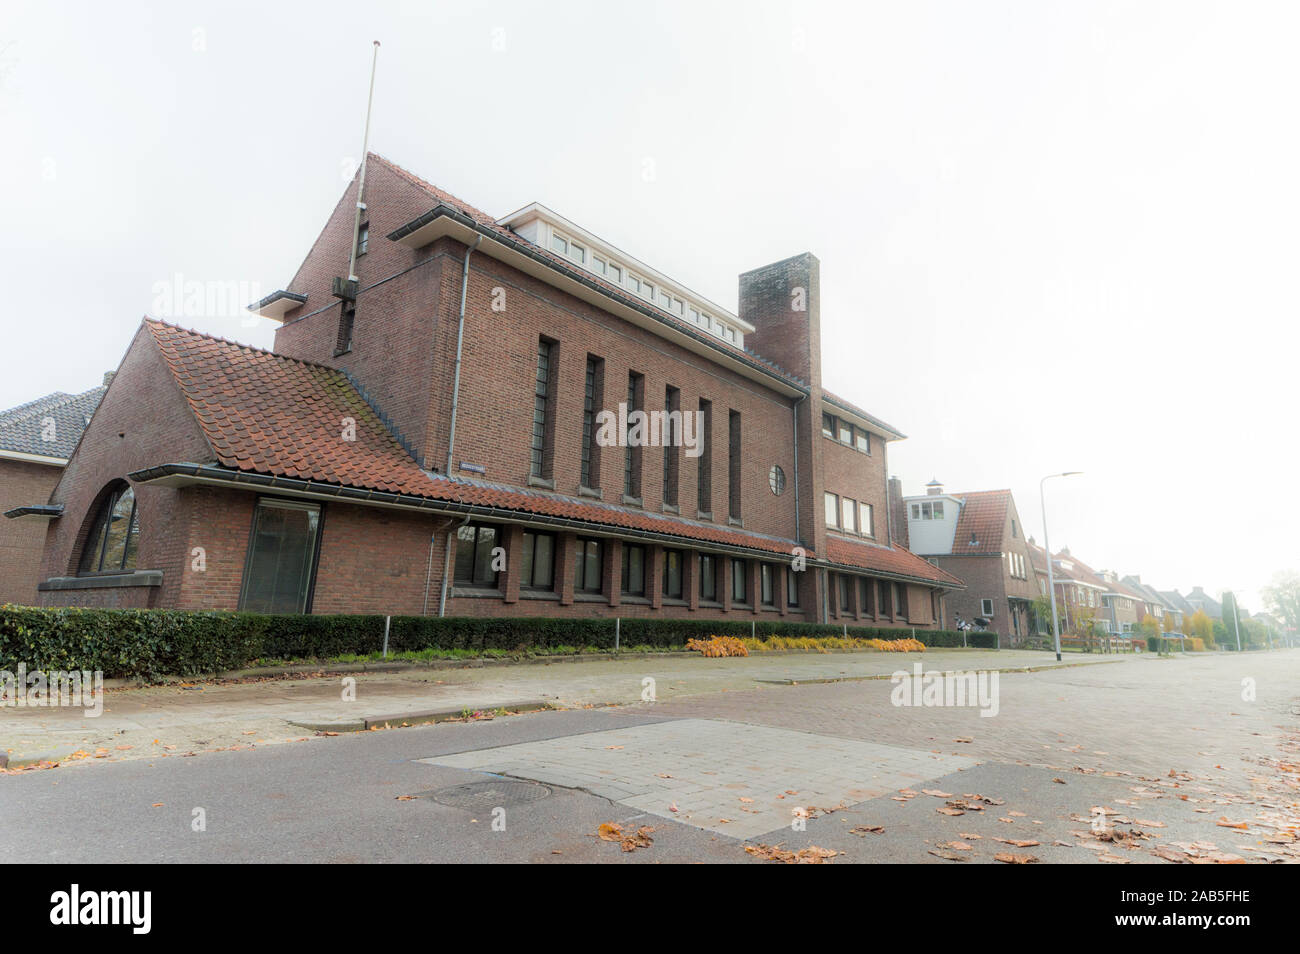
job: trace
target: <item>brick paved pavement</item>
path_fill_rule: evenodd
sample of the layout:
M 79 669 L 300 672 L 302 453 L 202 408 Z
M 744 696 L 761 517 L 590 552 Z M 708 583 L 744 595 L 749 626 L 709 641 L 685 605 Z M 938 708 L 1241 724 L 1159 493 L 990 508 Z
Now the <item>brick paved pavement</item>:
M 790 825 L 795 808 L 823 809 L 858 803 L 976 765 L 972 759 L 814 734 L 731 722 L 685 719 L 424 759 L 426 763 L 520 777 L 587 791 L 649 813 L 743 839 Z

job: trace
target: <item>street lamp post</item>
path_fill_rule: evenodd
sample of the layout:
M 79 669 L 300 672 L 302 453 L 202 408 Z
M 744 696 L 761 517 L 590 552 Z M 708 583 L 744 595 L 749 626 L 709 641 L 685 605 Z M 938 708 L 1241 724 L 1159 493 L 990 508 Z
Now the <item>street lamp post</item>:
M 1076 471 L 1059 473 L 1045 476 L 1040 482 L 1040 503 L 1042 515 L 1050 600 L 1051 604 L 1055 655 L 1057 661 L 1061 662 L 1061 654 L 1059 624 L 1054 584 L 1053 562 L 1048 531 L 1045 503 L 1045 482 L 1049 479 L 1077 475 L 1081 473 Z

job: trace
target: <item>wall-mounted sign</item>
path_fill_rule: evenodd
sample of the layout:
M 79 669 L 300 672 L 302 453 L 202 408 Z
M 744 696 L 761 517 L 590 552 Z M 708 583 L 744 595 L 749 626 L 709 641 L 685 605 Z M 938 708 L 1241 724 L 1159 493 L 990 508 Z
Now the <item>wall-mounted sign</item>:
M 480 474 L 486 474 L 486 469 L 484 466 L 462 461 L 459 466 L 461 471 L 467 471 Z

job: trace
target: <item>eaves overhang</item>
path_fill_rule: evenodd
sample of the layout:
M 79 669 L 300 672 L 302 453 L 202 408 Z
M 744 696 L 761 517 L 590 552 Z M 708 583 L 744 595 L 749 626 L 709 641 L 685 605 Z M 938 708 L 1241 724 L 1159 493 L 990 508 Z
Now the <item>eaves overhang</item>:
M 308 296 L 283 290 L 277 290 L 259 301 L 247 306 L 247 310 L 257 315 L 279 321 L 283 321 L 287 312 L 305 304 Z
M 387 238 L 413 249 L 421 248 L 442 237 L 450 237 L 466 245 L 473 245 L 481 237 L 484 241 L 478 247 L 478 252 L 503 262 L 593 305 L 678 344 L 710 361 L 730 368 L 750 379 L 758 381 L 791 399 L 810 393 L 807 387 L 761 363 L 719 346 L 711 337 L 672 320 L 649 305 L 615 294 L 595 279 L 568 269 L 525 240 L 512 238 L 498 230 L 482 225 L 452 206 L 440 204 L 390 233 Z
M 732 545 L 666 532 L 656 532 L 497 507 L 271 475 L 236 470 L 215 465 L 184 462 L 163 464 L 127 474 L 132 482 L 175 488 L 199 485 L 218 486 L 318 501 L 341 501 L 358 505 L 429 513 L 441 517 L 496 520 L 551 529 L 580 531 L 585 535 L 656 541 L 677 540 L 697 550 L 745 556 L 770 560 L 776 557 L 773 551 Z
M 4 516 L 11 519 L 27 516 L 33 516 L 49 518 L 58 518 L 64 513 L 63 505 L 29 505 L 15 508 L 4 512 Z
M 44 455 L 4 448 L 0 448 L 0 459 L 9 460 L 60 467 L 66 466 L 68 459 L 63 457 Z

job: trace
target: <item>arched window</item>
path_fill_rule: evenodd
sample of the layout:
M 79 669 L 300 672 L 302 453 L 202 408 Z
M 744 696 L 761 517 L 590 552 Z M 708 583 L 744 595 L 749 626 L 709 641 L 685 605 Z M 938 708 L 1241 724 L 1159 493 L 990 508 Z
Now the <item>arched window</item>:
M 83 548 L 79 568 L 79 573 L 123 572 L 135 569 L 139 529 L 137 509 L 133 489 L 123 482 L 104 496 L 94 517 L 90 533 Z

